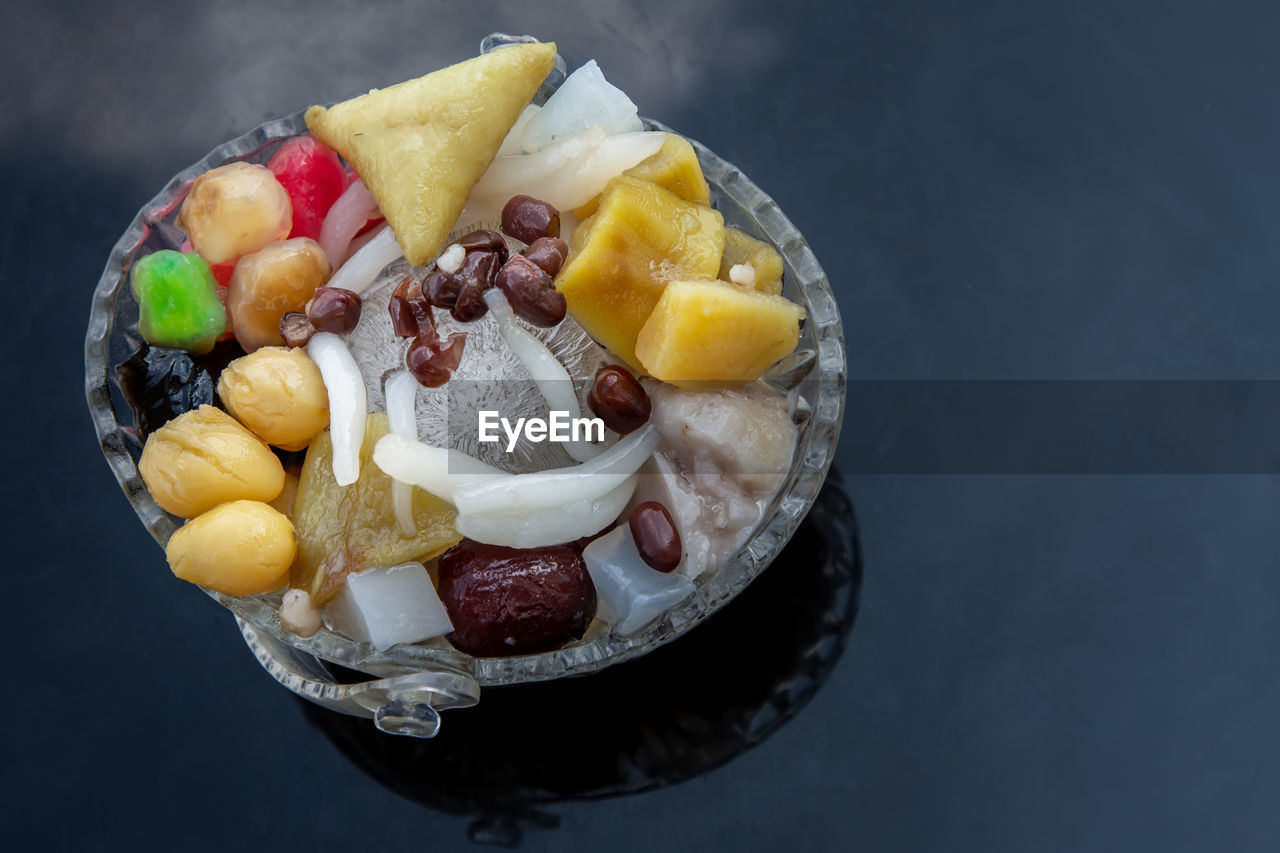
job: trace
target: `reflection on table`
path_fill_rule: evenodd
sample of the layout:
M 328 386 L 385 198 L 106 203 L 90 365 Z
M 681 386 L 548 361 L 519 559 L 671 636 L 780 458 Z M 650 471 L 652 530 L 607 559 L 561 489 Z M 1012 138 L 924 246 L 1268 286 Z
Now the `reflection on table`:
M 475 816 L 469 836 L 479 842 L 516 847 L 525 827 L 556 828 L 559 818 L 537 808 L 555 802 L 630 794 L 691 779 L 725 763 L 766 739 L 804 706 L 832 672 L 855 620 L 862 571 L 854 512 L 838 473 L 833 470 L 812 510 L 773 566 L 719 613 L 682 638 L 643 657 L 587 677 L 485 690 L 479 706 L 450 712 L 448 729 L 436 740 L 419 741 L 382 734 L 365 719 L 341 715 L 300 700 L 304 713 L 352 762 L 386 787 L 428 808 L 450 814 Z

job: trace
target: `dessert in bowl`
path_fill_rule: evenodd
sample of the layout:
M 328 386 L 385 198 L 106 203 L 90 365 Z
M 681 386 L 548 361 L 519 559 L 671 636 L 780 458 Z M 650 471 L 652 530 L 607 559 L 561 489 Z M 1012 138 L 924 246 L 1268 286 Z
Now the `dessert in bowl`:
M 552 44 L 491 36 L 480 57 L 406 83 L 275 121 L 212 151 L 146 206 L 115 248 L 96 292 L 86 343 L 86 390 L 104 453 L 143 522 L 163 546 L 174 574 L 201 586 L 235 613 L 247 640 L 278 680 L 317 701 L 357 713 L 380 713 L 385 728 L 422 733 L 393 721 L 476 700 L 480 687 L 587 673 L 646 652 L 678 636 L 721 607 L 772 561 L 811 506 L 831 462 L 844 404 L 844 354 L 836 303 L 813 253 L 775 205 L 740 172 L 697 143 L 643 118 L 592 61 L 565 78 Z M 334 685 L 321 660 L 374 676 L 379 687 Z

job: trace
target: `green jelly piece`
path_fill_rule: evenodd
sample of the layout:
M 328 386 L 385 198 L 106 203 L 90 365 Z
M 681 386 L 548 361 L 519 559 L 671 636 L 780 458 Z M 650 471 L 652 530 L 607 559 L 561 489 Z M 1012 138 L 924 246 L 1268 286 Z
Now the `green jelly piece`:
M 199 256 L 166 249 L 155 252 L 136 261 L 132 269 L 131 288 L 140 306 L 138 329 L 143 338 L 152 345 L 181 349 L 193 354 L 203 354 L 210 351 L 227 326 L 226 312 L 218 294 L 218 285 L 207 262 Z

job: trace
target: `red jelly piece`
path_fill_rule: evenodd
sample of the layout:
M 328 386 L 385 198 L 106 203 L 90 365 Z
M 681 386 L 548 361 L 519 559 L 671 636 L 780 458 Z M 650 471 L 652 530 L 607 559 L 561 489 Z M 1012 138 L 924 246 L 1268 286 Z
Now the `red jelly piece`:
M 229 294 L 228 288 L 222 284 L 221 279 L 219 279 L 219 285 L 216 289 L 217 295 L 225 311 Z M 228 319 L 225 330 L 222 335 L 217 338 L 217 342 L 221 342 L 234 339 L 235 335 L 230 322 L 230 315 L 228 312 Z M 218 267 L 210 267 L 214 272 L 215 278 L 218 278 Z M 234 264 L 220 265 L 225 266 L 230 269 L 234 269 Z M 228 280 L 231 274 L 228 271 Z
M 234 262 L 209 266 L 216 282 L 224 288 L 229 287 L 230 282 L 235 266 Z
M 337 154 L 311 135 L 303 135 L 286 140 L 268 161 L 267 166 L 287 192 L 292 203 L 293 215 L 291 237 L 307 237 L 318 239 L 323 221 L 333 204 L 348 186 L 347 174 Z

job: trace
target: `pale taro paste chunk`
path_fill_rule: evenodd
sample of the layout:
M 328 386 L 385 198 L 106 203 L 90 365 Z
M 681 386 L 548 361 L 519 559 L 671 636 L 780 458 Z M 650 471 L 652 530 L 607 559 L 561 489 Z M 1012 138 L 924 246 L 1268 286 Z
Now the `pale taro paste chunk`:
M 677 570 L 691 578 L 720 567 L 749 537 L 765 505 L 781 485 L 789 469 L 797 434 L 787 400 L 760 382 L 737 389 L 685 391 L 663 383 L 644 382 L 652 403 L 652 420 L 661 434 L 659 449 L 640 471 L 640 481 L 631 506 L 653 499 L 667 507 L 681 535 L 684 558 Z

